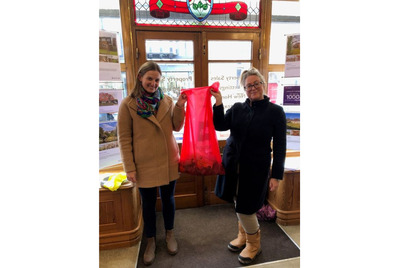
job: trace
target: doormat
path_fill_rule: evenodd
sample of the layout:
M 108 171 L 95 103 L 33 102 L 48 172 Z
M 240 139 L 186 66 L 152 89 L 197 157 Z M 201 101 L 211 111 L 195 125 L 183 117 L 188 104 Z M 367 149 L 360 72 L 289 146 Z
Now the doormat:
M 238 221 L 232 204 L 224 204 L 220 205 L 205 206 L 198 208 L 182 209 L 176 210 L 175 218 L 174 231 L 179 248 L 179 252 L 174 256 L 168 255 L 166 246 L 162 212 L 157 212 L 157 216 L 156 257 L 154 263 L 149 267 L 182 268 L 227 268 L 244 266 L 238 260 L 239 253 L 230 252 L 227 247 L 228 243 L 236 237 L 238 232 Z M 286 259 L 300 256 L 300 250 L 275 222 L 259 222 L 261 231 L 261 242 L 262 252 L 251 265 Z M 143 239 L 140 248 L 137 267 L 148 267 L 143 264 L 143 256 L 147 243 L 143 233 Z

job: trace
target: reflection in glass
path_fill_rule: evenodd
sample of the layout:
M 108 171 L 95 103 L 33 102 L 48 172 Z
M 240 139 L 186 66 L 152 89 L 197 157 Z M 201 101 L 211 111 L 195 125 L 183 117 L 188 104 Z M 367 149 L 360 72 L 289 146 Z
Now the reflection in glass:
M 175 102 L 180 94 L 181 89 L 186 88 L 194 88 L 194 65 L 190 63 L 191 64 L 169 63 L 160 63 L 159 65 L 162 71 L 162 77 L 159 85 L 166 95 L 171 96 Z
M 246 100 L 246 95 L 243 89 L 240 85 L 239 79 L 242 72 L 250 68 L 252 66 L 248 61 L 243 63 L 209 63 L 209 85 L 213 84 L 213 83 L 218 81 L 220 84 L 220 90 L 222 94 L 223 98 L 223 103 L 226 110 L 232 106 L 236 102 L 242 102 Z
M 209 60 L 252 60 L 252 41 L 233 41 L 217 40 L 208 42 L 209 50 Z
M 222 95 L 223 99 L 224 110 L 226 111 L 232 107 L 234 103 L 239 102 L 245 102 L 246 96 L 244 89 L 240 85 L 240 76 L 243 71 L 248 69 L 252 66 L 250 62 L 233 63 L 229 62 L 230 63 L 209 63 L 208 67 L 209 69 L 209 76 L 208 84 L 210 85 L 216 82 L 220 83 L 219 89 Z M 218 140 L 224 140 L 229 137 L 230 131 L 216 131 Z M 212 105 L 215 104 L 215 99 L 211 97 Z
M 179 40 L 145 40 L 146 52 L 146 56 L 147 60 L 178 60 L 182 61 L 187 60 L 193 60 L 193 41 Z

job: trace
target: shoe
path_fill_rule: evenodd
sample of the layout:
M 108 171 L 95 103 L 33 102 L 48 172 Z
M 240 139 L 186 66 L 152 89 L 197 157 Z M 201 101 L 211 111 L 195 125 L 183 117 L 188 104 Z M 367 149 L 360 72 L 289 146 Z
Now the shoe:
M 166 240 L 167 250 L 170 255 L 176 255 L 178 252 L 178 247 L 177 242 L 174 236 L 173 230 L 167 230 L 166 233 Z
M 237 252 L 240 251 L 245 248 L 246 242 L 246 238 L 245 231 L 239 221 L 238 224 L 238 229 L 239 231 L 236 239 L 232 240 L 228 245 L 228 249 L 233 252 Z
M 257 256 L 261 253 L 260 238 L 260 228 L 255 234 L 249 235 L 251 234 L 246 234 L 246 245 L 238 257 L 239 262 L 242 264 L 249 264 L 253 262 Z
M 155 237 L 150 237 L 152 238 L 147 238 L 147 244 L 145 252 L 144 251 L 143 261 L 145 265 L 150 265 L 154 262 L 155 258 L 155 254 L 156 246 Z

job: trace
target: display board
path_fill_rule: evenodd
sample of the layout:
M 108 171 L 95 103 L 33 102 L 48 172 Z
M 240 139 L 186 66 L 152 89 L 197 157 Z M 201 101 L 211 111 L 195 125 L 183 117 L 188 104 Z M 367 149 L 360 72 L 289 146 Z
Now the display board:
M 117 41 L 117 33 L 104 31 L 100 31 L 99 34 L 99 113 L 99 167 L 100 169 L 117 164 L 121 163 L 120 151 L 119 151 L 117 131 L 117 115 L 119 108 L 119 106 L 123 98 L 123 86 L 121 78 L 121 73 L 118 52 Z

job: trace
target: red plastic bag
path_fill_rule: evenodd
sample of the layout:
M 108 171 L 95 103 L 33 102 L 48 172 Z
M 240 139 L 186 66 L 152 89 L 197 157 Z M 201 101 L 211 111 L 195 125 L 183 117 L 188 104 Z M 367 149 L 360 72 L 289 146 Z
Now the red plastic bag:
M 219 91 L 219 82 L 215 82 L 211 86 L 187 89 L 182 89 L 181 92 L 187 95 L 187 106 L 186 115 L 179 168 L 179 172 L 195 175 L 211 175 L 224 174 L 224 169 L 221 162 L 221 158 L 215 129 L 213 123 L 213 114 L 211 100 L 210 87 L 215 91 Z

